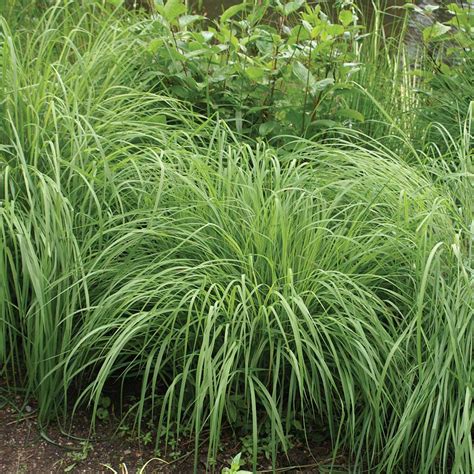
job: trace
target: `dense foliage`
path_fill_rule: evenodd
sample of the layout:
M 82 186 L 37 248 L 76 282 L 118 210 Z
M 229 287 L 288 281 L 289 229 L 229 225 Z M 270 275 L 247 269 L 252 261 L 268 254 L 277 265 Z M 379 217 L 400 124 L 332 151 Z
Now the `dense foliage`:
M 299 2 L 262 2 L 254 8 L 236 5 L 214 22 L 187 12 L 181 1 L 169 0 L 152 16 L 126 12 L 117 2 L 26 2 L 23 11 L 7 0 L 0 23 L 0 365 L 9 385 L 26 387 L 26 396 L 36 396 L 43 423 L 55 417 L 68 421 L 79 406 L 91 405 L 93 424 L 107 387 L 134 385 L 136 401 L 122 417 L 138 432 L 151 423 L 157 446 L 168 441 L 169 431 L 195 436 L 196 457 L 205 432 L 210 460 L 217 453 L 223 429 L 251 437 L 254 468 L 264 439 L 272 460 L 289 446 L 290 435 L 307 437 L 324 432 L 337 455 L 343 452 L 354 469 L 370 468 L 377 472 L 471 472 L 474 465 L 472 441 L 473 341 L 473 242 L 474 238 L 472 145 L 474 16 L 471 6 L 450 5 L 451 19 L 431 25 L 422 34 L 423 41 L 413 57 L 403 41 L 407 28 L 407 16 L 395 24 L 401 40 L 386 37 L 380 9 L 366 25 L 356 3 L 345 1 L 336 13 Z

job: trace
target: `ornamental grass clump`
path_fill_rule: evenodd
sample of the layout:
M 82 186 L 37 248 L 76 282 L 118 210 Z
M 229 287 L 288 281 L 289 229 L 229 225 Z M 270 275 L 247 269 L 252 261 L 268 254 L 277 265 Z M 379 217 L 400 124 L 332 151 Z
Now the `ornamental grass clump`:
M 41 424 L 55 418 L 68 423 L 80 407 L 90 406 L 93 426 L 103 397 L 114 386 L 124 397 L 117 397 L 117 414 L 133 422 L 135 433 L 152 426 L 157 445 L 170 442 L 170 433 L 194 435 L 196 459 L 203 440 L 210 459 L 217 453 L 224 431 L 251 437 L 254 470 L 263 438 L 269 442 L 272 461 L 288 448 L 290 435 L 325 431 L 336 456 L 343 453 L 353 468 L 371 467 L 378 472 L 468 472 L 473 463 L 472 436 L 472 253 L 471 116 L 464 122 L 460 139 L 438 126 L 447 146 L 428 144 L 419 152 L 399 127 L 387 141 L 394 149 L 359 133 L 338 131 L 335 139 L 320 142 L 294 138 L 278 150 L 264 143 L 241 142 L 223 122 L 198 115 L 172 97 L 154 94 L 135 51 L 145 47 L 137 24 L 94 10 L 80 17 L 71 7 L 54 7 L 39 21 L 35 34 L 10 31 L 4 20 L 1 27 L 0 110 L 0 362 L 9 384 L 22 384 L 38 401 Z M 132 391 L 136 402 L 123 403 Z

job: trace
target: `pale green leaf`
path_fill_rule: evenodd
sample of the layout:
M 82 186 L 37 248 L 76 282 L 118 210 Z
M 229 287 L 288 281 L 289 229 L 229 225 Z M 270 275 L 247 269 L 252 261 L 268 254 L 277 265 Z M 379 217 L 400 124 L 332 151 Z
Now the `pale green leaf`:
M 152 40 L 151 40 L 148 46 L 148 51 L 153 54 L 155 54 L 160 48 L 163 44 L 163 40 L 160 38 L 156 38 Z
M 339 19 L 344 26 L 346 27 L 350 25 L 353 21 L 353 15 L 351 11 L 349 10 L 342 10 L 339 14 Z
M 425 42 L 429 42 L 431 40 L 439 37 L 445 34 L 452 29 L 451 28 L 451 27 L 443 24 L 439 22 L 437 22 L 432 25 L 428 27 L 423 30 L 423 39 Z
M 262 67 L 254 66 L 250 66 L 246 68 L 245 67 L 245 72 L 250 79 L 254 81 L 258 81 L 264 77 L 265 72 L 263 68 Z
M 292 13 L 296 12 L 305 3 L 307 3 L 303 0 L 294 0 L 296 1 L 291 1 L 287 3 L 283 6 L 283 11 L 286 16 L 290 15 Z
M 184 28 L 196 22 L 197 21 L 204 19 L 205 17 L 201 15 L 184 15 L 180 17 L 178 21 L 181 28 Z

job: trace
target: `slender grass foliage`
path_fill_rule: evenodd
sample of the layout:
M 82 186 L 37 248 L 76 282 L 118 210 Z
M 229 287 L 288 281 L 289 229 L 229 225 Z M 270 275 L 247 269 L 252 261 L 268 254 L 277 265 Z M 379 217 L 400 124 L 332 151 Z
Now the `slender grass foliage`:
M 472 444 L 473 222 L 471 105 L 456 134 L 440 123 L 430 125 L 444 143 L 431 141 L 428 132 L 422 147 L 394 120 L 369 136 L 346 129 L 320 142 L 297 137 L 278 150 L 265 143 L 242 143 L 225 124 L 193 114 L 188 106 L 170 97 L 153 93 L 144 53 L 148 45 L 149 21 L 111 15 L 96 6 L 81 11 L 71 4 L 50 8 L 33 27 L 13 32 L 4 18 L 0 24 L 0 363 L 9 383 L 25 385 L 29 396 L 37 396 L 41 422 L 57 416 L 68 422 L 80 406 L 90 405 L 93 424 L 104 392 L 117 383 L 122 394 L 134 388 L 138 400 L 122 416 L 132 420 L 138 433 L 152 419 L 157 443 L 168 442 L 169 431 L 194 435 L 196 457 L 205 438 L 209 456 L 216 456 L 223 430 L 252 434 L 254 469 L 262 436 L 271 439 L 273 463 L 297 426 L 308 437 L 313 430 L 326 430 L 336 455 L 344 452 L 355 469 L 369 467 L 377 472 L 469 472 L 474 464 Z M 384 107 L 372 93 L 372 107 Z

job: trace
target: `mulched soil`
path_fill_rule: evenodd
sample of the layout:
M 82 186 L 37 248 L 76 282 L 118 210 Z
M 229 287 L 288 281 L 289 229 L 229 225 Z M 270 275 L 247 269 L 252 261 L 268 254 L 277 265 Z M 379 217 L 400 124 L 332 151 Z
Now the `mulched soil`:
M 80 439 L 89 439 L 89 424 L 87 414 L 77 415 L 71 429 L 74 437 L 63 434 L 58 425 L 51 425 L 42 433 L 36 418 L 34 402 L 20 410 L 21 399 L 3 395 L 0 398 L 0 473 L 5 474 L 86 473 L 95 474 L 116 472 L 121 474 L 130 473 L 193 473 L 193 440 L 181 441 L 178 447 L 180 454 L 177 458 L 155 458 L 152 447 L 146 447 L 128 437 L 117 436 L 112 422 L 100 423 L 97 427 L 97 436 L 91 437 L 85 445 Z M 305 473 L 328 472 L 321 467 L 328 464 L 330 457 L 329 445 L 321 444 L 310 449 L 303 445 L 295 445 L 286 456 L 280 459 L 278 472 Z M 220 473 L 224 466 L 229 466 L 230 460 L 239 450 L 239 445 L 229 437 L 229 442 L 225 441 L 214 472 Z M 203 451 L 197 472 L 211 472 L 206 466 L 206 456 Z M 264 457 L 260 462 L 260 472 L 272 472 L 270 464 Z

